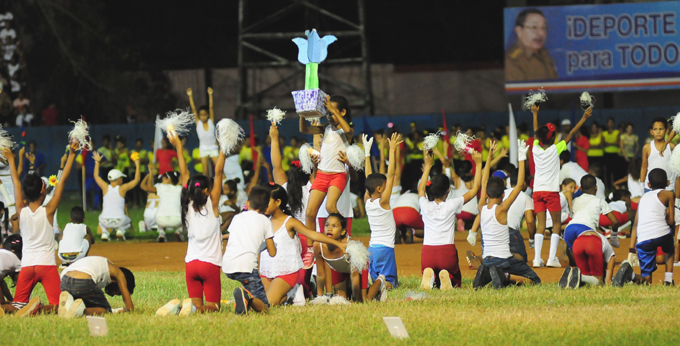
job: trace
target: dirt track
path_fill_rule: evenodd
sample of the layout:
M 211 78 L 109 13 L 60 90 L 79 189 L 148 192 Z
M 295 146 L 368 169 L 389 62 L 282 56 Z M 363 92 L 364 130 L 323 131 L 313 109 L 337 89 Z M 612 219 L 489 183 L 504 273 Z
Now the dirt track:
M 123 243 L 114 241 L 109 243 L 97 242 L 92 248 L 89 254 L 103 256 L 108 258 L 118 265 L 126 267 L 134 271 L 184 271 L 185 266 L 184 257 L 186 253 L 186 243 L 173 242 L 167 243 L 144 242 L 130 241 Z M 396 256 L 399 275 L 421 275 L 420 258 L 422 244 L 420 240 L 413 244 L 401 244 L 396 246 Z M 469 267 L 465 258 L 466 251 L 471 250 L 477 254 L 481 255 L 481 246 L 479 242 L 473 249 L 466 241 L 467 232 L 456 232 L 455 241 L 458 248 L 461 271 L 463 276 L 467 278 L 473 278 L 476 272 Z M 563 270 L 559 268 L 540 268 L 535 270 L 543 282 L 557 282 Z M 622 239 L 620 248 L 616 249 L 617 264 L 627 257 L 628 251 L 629 239 Z M 545 240 L 541 256 L 546 261 L 550 242 Z M 525 239 L 529 259 L 533 259 L 534 251 L 528 247 L 528 243 Z M 356 238 L 368 245 L 368 237 Z

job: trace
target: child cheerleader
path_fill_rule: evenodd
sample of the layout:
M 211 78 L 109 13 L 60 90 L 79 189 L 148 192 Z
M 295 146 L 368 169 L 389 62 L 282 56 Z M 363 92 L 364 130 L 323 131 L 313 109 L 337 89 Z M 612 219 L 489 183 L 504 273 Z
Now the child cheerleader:
M 72 141 L 69 151 L 69 155 L 61 179 L 56 185 L 53 198 L 46 206 L 42 205 L 46 195 L 46 187 L 44 181 L 36 174 L 27 174 L 22 185 L 17 173 L 14 155 L 10 149 L 5 148 L 2 153 L 9 163 L 15 191 L 15 196 L 19 227 L 23 241 L 21 270 L 18 279 L 13 304 L 3 306 L 5 312 L 14 313 L 21 317 L 32 315 L 40 311 L 50 313 L 56 311 L 59 300 L 60 291 L 60 281 L 54 252 L 57 247 L 53 233 L 52 221 L 63 193 L 65 183 L 70 173 L 79 145 L 77 141 Z M 41 308 L 40 297 L 29 298 L 37 282 L 42 284 L 48 299 L 49 304 Z
M 153 229 L 157 229 L 157 226 L 155 218 L 159 203 L 159 196 L 156 194 L 148 191 L 147 186 L 150 184 L 154 185 L 161 182 L 160 177 L 155 174 L 155 167 L 152 165 L 148 165 L 149 174 L 143 179 L 140 185 L 142 190 L 148 193 L 144 214 L 144 220 L 141 220 L 139 224 L 139 231 L 142 232 L 149 231 Z M 162 242 L 159 236 L 159 242 Z
M 209 167 L 209 157 L 212 161 L 213 167 L 216 163 L 219 151 L 215 135 L 214 113 L 213 104 L 213 89 L 209 87 L 207 91 L 209 98 L 209 108 L 205 106 L 202 106 L 197 110 L 194 103 L 193 96 L 191 87 L 187 89 L 187 94 L 189 97 L 191 108 L 196 120 L 196 129 L 199 140 L 199 154 L 202 164 L 203 169 L 205 174 L 210 174 Z
M 178 185 L 180 177 L 178 172 L 172 171 L 164 173 L 161 177 L 161 183 L 153 185 L 151 179 L 147 179 L 147 185 L 144 190 L 159 195 L 159 204 L 158 209 L 155 215 L 155 221 L 158 228 L 158 242 L 165 242 L 165 228 L 172 228 L 181 241 L 183 239 L 181 213 L 181 203 L 182 187 Z

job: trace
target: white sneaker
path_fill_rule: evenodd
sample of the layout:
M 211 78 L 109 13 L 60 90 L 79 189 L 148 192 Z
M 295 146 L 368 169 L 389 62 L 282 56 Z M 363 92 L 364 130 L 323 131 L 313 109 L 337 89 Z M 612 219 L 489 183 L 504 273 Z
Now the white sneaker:
M 180 316 L 188 316 L 196 312 L 196 308 L 193 304 L 191 298 L 188 298 L 183 301 L 181 309 L 179 313 Z
M 293 299 L 293 305 L 296 306 L 303 306 L 307 303 L 306 302 L 304 294 L 304 291 L 301 286 L 297 285 L 295 285 L 299 287 L 297 287 L 296 292 Z
M 611 237 L 609 240 L 610 243 L 612 247 L 617 248 L 619 248 L 620 244 L 618 236 L 616 237 Z
M 674 262 L 673 266 L 676 267 L 680 267 L 680 261 L 678 262 Z
M 540 258 L 533 260 L 533 267 L 536 268 L 544 267 L 545 265 L 544 261 Z
M 73 303 L 69 309 L 63 317 L 68 319 L 71 318 L 79 317 L 83 316 L 85 308 L 85 304 L 83 303 L 82 299 L 78 299 L 73 302 Z
M 62 291 L 59 297 L 58 316 L 63 318 L 63 316 L 64 318 L 71 307 L 74 302 L 74 299 L 70 293 L 66 291 Z
M 351 303 L 345 298 L 339 295 L 334 295 L 329 301 L 329 305 L 347 305 Z
M 175 315 L 178 313 L 180 304 L 180 300 L 178 299 L 173 299 L 160 308 L 156 311 L 156 316 L 162 316 Z
M 104 241 L 108 241 L 109 239 L 109 232 L 105 230 L 102 230 L 101 240 Z
M 330 299 L 329 297 L 324 295 L 325 296 L 318 296 L 314 299 L 309 302 L 312 305 L 322 305 L 329 304 Z
M 381 280 L 380 287 L 380 291 L 379 300 L 380 302 L 384 302 L 387 300 L 386 281 L 385 277 L 383 275 L 379 275 L 377 279 Z
M 439 273 L 440 285 L 440 289 L 441 291 L 445 291 L 452 290 L 453 288 L 449 275 L 449 272 L 446 270 L 441 270 Z
M 529 239 L 529 246 L 532 250 L 535 246 L 535 241 L 533 239 Z
M 424 290 L 430 290 L 432 289 L 434 285 L 435 279 L 434 271 L 430 268 L 425 268 L 421 282 L 420 288 Z
M 549 258 L 546 264 L 547 267 L 559 268 L 563 267 L 557 258 L 551 258 L 550 260 Z
M 114 314 L 122 313 L 125 312 L 125 308 L 113 308 L 111 313 Z
M 143 233 L 146 232 L 146 225 L 144 221 L 142 220 L 143 221 L 139 221 L 138 228 L 139 228 L 139 232 Z
M 125 232 L 126 231 L 118 229 L 116 233 L 116 236 L 119 241 L 124 241 L 126 240 L 125 236 Z

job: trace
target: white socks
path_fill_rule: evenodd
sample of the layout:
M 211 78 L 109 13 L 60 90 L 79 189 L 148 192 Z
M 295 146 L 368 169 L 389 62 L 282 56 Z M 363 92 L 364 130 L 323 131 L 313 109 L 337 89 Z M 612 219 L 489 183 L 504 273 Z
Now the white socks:
M 664 281 L 667 282 L 672 282 L 673 280 L 673 273 L 671 272 L 665 272 Z
M 535 253 L 534 260 L 535 261 L 539 259 L 541 259 L 541 255 L 542 247 L 544 239 L 544 235 L 542 234 L 536 233 L 534 236 Z
M 600 281 L 596 278 L 594 276 L 586 275 L 581 275 L 581 281 L 586 283 L 590 285 L 597 286 L 600 284 Z
M 548 261 L 556 257 L 557 250 L 559 245 L 560 238 L 559 234 L 552 233 L 551 237 Z

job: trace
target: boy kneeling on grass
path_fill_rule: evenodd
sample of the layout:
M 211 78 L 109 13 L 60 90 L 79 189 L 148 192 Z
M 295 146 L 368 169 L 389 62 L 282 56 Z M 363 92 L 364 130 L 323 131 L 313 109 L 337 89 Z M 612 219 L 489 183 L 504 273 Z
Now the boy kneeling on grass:
M 111 296 L 121 295 L 124 301 L 126 308 L 118 309 L 114 312 L 133 311 L 134 307 L 131 297 L 135 287 L 135 277 L 127 268 L 114 266 L 108 259 L 98 256 L 88 256 L 72 263 L 69 267 L 63 270 L 61 274 L 61 283 L 60 287 L 62 291 L 59 297 L 58 316 L 65 318 L 79 317 L 83 315 L 102 315 L 113 311 L 103 292 Z

